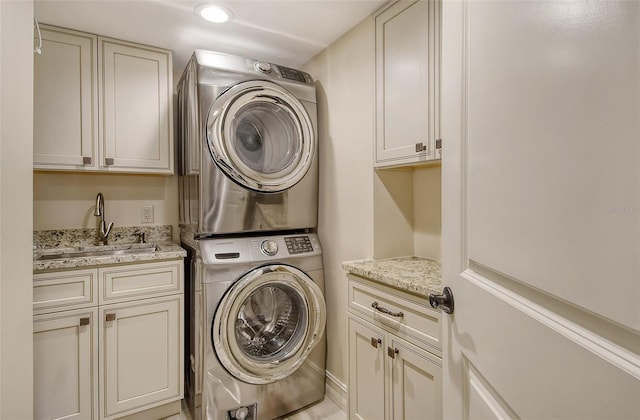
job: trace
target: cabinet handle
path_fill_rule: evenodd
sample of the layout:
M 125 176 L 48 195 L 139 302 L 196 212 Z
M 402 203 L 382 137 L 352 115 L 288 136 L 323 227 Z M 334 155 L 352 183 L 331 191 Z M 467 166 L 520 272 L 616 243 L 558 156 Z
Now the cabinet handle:
M 415 151 L 418 152 L 422 152 L 426 151 L 426 145 L 423 144 L 423 142 L 420 142 L 415 144 Z
M 435 143 L 435 148 L 438 149 L 442 149 L 442 139 L 437 139 Z
M 402 317 L 404 316 L 403 312 L 399 311 L 400 312 L 393 312 L 383 307 L 380 307 L 377 301 L 374 301 L 371 305 L 373 309 L 374 309 L 382 313 L 395 317 Z
M 382 342 L 382 340 L 378 338 L 374 337 L 371 337 L 371 344 L 374 348 L 378 348 L 378 347 Z
M 90 325 L 90 317 L 82 317 L 84 318 L 80 318 L 79 323 L 80 326 Z
M 105 165 L 108 166 L 113 165 L 114 163 L 114 159 L 112 158 L 105 158 Z
M 83 164 L 86 165 L 92 164 L 92 158 L 90 157 L 83 157 Z
M 111 321 L 115 321 L 116 319 L 116 314 L 114 313 L 109 313 L 105 315 L 105 321 L 109 322 Z
M 390 347 L 388 347 L 387 352 L 388 356 L 392 358 L 393 359 L 395 359 L 395 354 L 396 356 L 399 352 L 399 349 Z

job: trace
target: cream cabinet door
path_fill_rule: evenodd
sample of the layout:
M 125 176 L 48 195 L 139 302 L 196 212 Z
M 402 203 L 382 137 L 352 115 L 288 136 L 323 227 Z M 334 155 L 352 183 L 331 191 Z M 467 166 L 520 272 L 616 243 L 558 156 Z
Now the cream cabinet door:
M 439 98 L 440 2 L 436 0 L 421 0 L 413 2 L 403 1 L 394 4 L 375 17 L 376 56 L 376 154 L 375 165 L 379 167 L 421 163 L 440 158 L 439 151 L 436 151 L 436 139 L 439 134 Z
M 165 297 L 104 306 L 100 308 L 100 318 L 103 326 L 101 334 L 102 339 L 100 357 L 100 374 L 102 386 L 101 397 L 101 418 L 111 418 L 147 409 L 159 405 L 182 399 L 182 331 L 181 327 L 183 308 L 182 295 Z
M 393 420 L 435 420 L 442 419 L 442 365 L 441 359 L 401 339 L 391 338 L 390 346 L 394 354 L 390 362 L 392 366 L 392 398 Z
M 97 116 L 98 108 L 97 73 L 97 36 L 59 28 L 41 25 L 42 54 L 34 54 L 34 169 L 98 170 L 98 135 Z
M 101 151 L 100 164 L 102 170 L 121 172 L 173 173 L 173 131 L 171 118 L 172 112 L 172 60 L 170 51 L 99 37 L 99 73 L 101 101 L 100 128 L 99 138 Z
M 386 334 L 381 330 L 365 321 L 349 315 L 349 381 L 348 385 L 349 413 L 349 419 L 381 420 L 388 417 L 388 406 L 386 388 Z
M 97 309 L 66 311 L 52 314 L 35 316 L 33 327 L 34 375 L 34 419 L 88 419 L 97 418 L 98 374 L 97 360 L 98 356 L 98 333 L 96 325 Z

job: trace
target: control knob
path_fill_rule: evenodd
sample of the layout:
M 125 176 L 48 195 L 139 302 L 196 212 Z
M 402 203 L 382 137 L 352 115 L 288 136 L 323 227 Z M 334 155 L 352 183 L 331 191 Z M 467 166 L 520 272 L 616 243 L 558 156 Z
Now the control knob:
M 272 69 L 270 63 L 266 62 L 260 62 L 260 61 L 255 63 L 255 68 L 259 71 L 263 73 L 267 74 L 271 73 Z
M 262 252 L 267 256 L 271 256 L 275 255 L 278 251 L 278 246 L 276 242 L 272 240 L 266 240 L 261 243 L 260 247 Z

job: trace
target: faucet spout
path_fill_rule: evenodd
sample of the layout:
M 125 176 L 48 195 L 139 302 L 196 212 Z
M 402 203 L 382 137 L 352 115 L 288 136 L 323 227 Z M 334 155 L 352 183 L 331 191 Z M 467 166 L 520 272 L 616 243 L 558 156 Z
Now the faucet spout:
M 96 202 L 94 212 L 94 216 L 99 217 L 103 215 L 104 207 L 104 200 L 103 196 L 101 192 L 99 192 L 96 198 Z
M 113 222 L 111 222 L 107 225 L 105 218 L 104 203 L 104 199 L 103 194 L 99 192 L 96 198 L 96 203 L 94 212 L 94 216 L 100 217 L 100 239 L 103 244 L 107 246 L 108 237 L 113 226 Z

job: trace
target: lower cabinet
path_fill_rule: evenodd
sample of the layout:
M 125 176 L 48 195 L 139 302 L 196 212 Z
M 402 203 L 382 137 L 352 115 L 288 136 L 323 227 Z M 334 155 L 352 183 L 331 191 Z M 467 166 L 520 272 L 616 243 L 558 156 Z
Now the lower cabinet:
M 67 311 L 51 314 L 35 316 L 33 325 L 34 365 L 34 419 L 86 419 L 97 418 L 98 361 L 98 330 L 96 321 L 97 309 Z
M 94 419 L 109 420 L 153 409 L 172 403 L 178 407 L 183 395 L 183 299 L 182 260 L 176 260 L 34 274 L 34 419 Z M 117 289 L 123 293 L 114 298 L 115 303 L 97 304 L 108 300 L 114 285 L 113 277 L 118 279 Z
M 350 310 L 348 315 L 349 353 L 348 406 L 350 419 L 377 420 L 425 420 L 442 418 L 442 365 L 441 352 L 436 348 L 420 342 L 417 334 L 411 334 L 413 324 L 417 325 L 424 322 L 439 322 L 439 313 L 426 308 L 423 317 L 416 299 L 400 291 L 392 291 L 388 288 L 376 287 L 372 282 L 349 275 Z M 364 311 L 364 303 L 369 300 L 376 305 L 368 305 L 370 312 Z M 438 336 L 430 338 L 434 342 L 440 340 Z M 378 312 L 376 308 L 389 312 Z
M 123 304 L 106 305 L 100 309 L 100 317 L 104 324 L 100 357 L 100 376 L 104 385 L 102 393 L 103 398 L 102 411 L 105 417 L 111 417 L 117 414 L 158 403 L 179 395 L 181 391 L 180 373 L 182 364 L 181 352 L 182 336 L 180 327 L 182 306 L 180 297 L 173 297 L 169 299 L 150 299 L 146 301 Z

